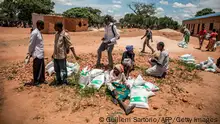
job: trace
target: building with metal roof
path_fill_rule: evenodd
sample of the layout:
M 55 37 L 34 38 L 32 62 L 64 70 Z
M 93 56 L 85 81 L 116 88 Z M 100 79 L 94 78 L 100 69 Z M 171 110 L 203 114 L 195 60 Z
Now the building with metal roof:
M 216 29 L 220 34 L 220 12 L 216 12 L 218 13 L 207 14 L 207 15 L 195 17 L 184 20 L 182 24 L 186 26 L 192 33 L 192 35 L 197 35 L 202 28 L 204 26 L 207 31 L 210 32 L 214 29 Z M 220 35 L 218 37 L 220 40 Z

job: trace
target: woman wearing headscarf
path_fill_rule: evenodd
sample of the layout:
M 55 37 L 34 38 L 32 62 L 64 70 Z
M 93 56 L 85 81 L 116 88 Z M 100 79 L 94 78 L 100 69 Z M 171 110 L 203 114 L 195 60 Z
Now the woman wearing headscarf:
M 206 48 L 207 48 L 206 52 L 207 51 L 211 50 L 214 51 L 214 46 L 216 42 L 216 39 L 218 34 L 214 28 L 212 32 L 210 35 L 209 42 Z
M 125 76 L 123 72 L 124 72 L 124 69 L 122 65 L 120 64 L 116 65 L 115 66 L 111 72 L 110 73 L 110 78 L 107 84 L 108 90 L 109 88 L 110 94 L 111 94 L 113 103 L 117 105 L 118 103 L 120 106 L 124 111 L 126 115 L 130 114 L 135 107 L 134 105 L 132 106 L 126 106 L 123 102 L 127 97 L 128 99 L 128 96 L 130 92 L 129 87 L 125 85 L 126 80 Z
M 126 50 L 123 54 L 122 58 L 121 63 L 124 67 L 124 71 L 127 78 L 128 77 L 130 72 L 134 69 L 135 55 L 133 51 L 133 45 L 128 45 L 127 47 L 126 45 Z

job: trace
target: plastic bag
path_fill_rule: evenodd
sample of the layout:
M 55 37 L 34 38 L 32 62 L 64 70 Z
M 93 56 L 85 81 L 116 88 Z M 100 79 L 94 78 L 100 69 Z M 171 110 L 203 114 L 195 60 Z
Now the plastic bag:
M 132 60 L 129 58 L 125 58 L 122 63 L 123 65 L 130 66 L 132 65 Z
M 104 84 L 105 78 L 105 74 L 104 73 L 96 77 L 90 82 L 88 86 L 91 87 L 95 88 L 95 89 L 99 90 L 102 85 Z
M 131 89 L 133 86 L 135 81 L 136 80 L 129 77 L 127 81 L 124 83 Z
M 100 69 L 93 69 L 90 71 L 90 75 L 92 79 L 93 78 L 103 73 L 104 71 Z
M 89 66 L 85 67 L 81 72 L 80 75 L 79 84 L 81 85 L 85 85 L 85 86 L 89 83 L 90 79 L 90 75 L 89 74 L 90 69 L 87 67 Z
M 55 73 L 54 67 L 49 68 L 46 72 L 49 74 L 50 77 L 53 73 Z
M 110 72 L 109 71 L 105 71 L 104 73 L 105 77 L 105 83 L 104 81 L 105 84 L 109 82 L 110 80 Z
M 188 45 L 185 41 L 185 39 L 184 39 L 178 43 L 178 46 L 182 48 L 187 48 L 188 46 Z
M 52 61 L 50 62 L 46 65 L 45 69 L 48 70 L 52 67 L 54 67 L 54 62 Z
M 190 63 L 195 64 L 195 60 L 193 56 L 190 54 L 186 54 L 181 56 L 180 55 L 180 60 L 186 63 Z
M 145 83 L 145 82 L 142 77 L 143 76 L 139 75 L 138 76 L 135 80 L 133 85 L 138 86 L 144 85 Z
M 150 82 L 146 82 L 144 85 L 147 90 L 149 91 L 153 91 L 154 92 L 159 90 L 159 87 L 158 87 L 152 83 Z
M 130 102 L 129 106 L 135 105 L 136 107 L 141 108 L 149 108 L 148 102 L 148 98 L 151 96 L 152 96 L 156 95 L 151 91 L 147 91 L 145 87 L 143 86 L 136 86 L 132 87 L 130 95 Z

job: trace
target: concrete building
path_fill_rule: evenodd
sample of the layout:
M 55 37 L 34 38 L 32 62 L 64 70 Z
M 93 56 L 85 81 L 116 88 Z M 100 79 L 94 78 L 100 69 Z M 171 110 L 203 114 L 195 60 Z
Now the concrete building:
M 205 25 L 205 29 L 209 32 L 213 31 L 211 30 L 213 29 L 217 29 L 215 30 L 219 32 L 220 35 L 220 13 L 220 12 L 216 12 L 218 13 L 208 14 L 209 15 L 200 16 L 183 20 L 183 25 L 184 25 L 191 31 L 193 35 L 197 35 L 201 29 L 203 25 L 204 27 Z M 220 36 L 219 34 L 218 37 L 220 40 Z
M 61 16 L 49 15 L 45 15 L 33 13 L 32 16 L 33 29 L 34 28 L 36 28 L 36 23 L 39 19 L 40 20 L 44 21 L 45 25 L 44 30 L 41 32 L 47 34 L 55 33 L 54 26 L 56 22 L 62 22 L 64 27 L 63 28 L 71 32 L 87 31 L 88 29 L 88 19 L 80 18 L 68 18 Z

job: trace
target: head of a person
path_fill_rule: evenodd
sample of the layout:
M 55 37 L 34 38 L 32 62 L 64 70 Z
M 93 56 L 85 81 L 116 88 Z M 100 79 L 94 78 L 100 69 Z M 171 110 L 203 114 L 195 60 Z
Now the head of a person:
M 216 32 L 216 29 L 211 30 L 214 32 Z
M 40 20 L 38 20 L 36 24 L 38 29 L 39 30 L 43 30 L 44 28 L 44 21 Z
M 63 26 L 62 22 L 57 22 L 54 27 L 55 31 L 61 32 L 63 30 Z
M 113 71 L 115 75 L 119 75 L 119 74 L 124 72 L 124 69 L 122 65 L 120 64 L 119 64 L 115 65 L 115 67 L 113 69 Z
M 146 30 L 150 28 L 149 25 L 146 25 Z
M 112 20 L 110 16 L 106 16 L 104 19 L 105 24 L 108 25 L 112 22 Z
M 165 45 L 164 42 L 159 42 L 157 45 L 157 50 L 162 51 L 163 50 Z
M 126 51 L 129 53 L 133 53 L 133 48 L 134 50 L 133 45 L 127 45 L 126 47 Z
M 202 26 L 202 30 L 205 30 L 205 26 Z

